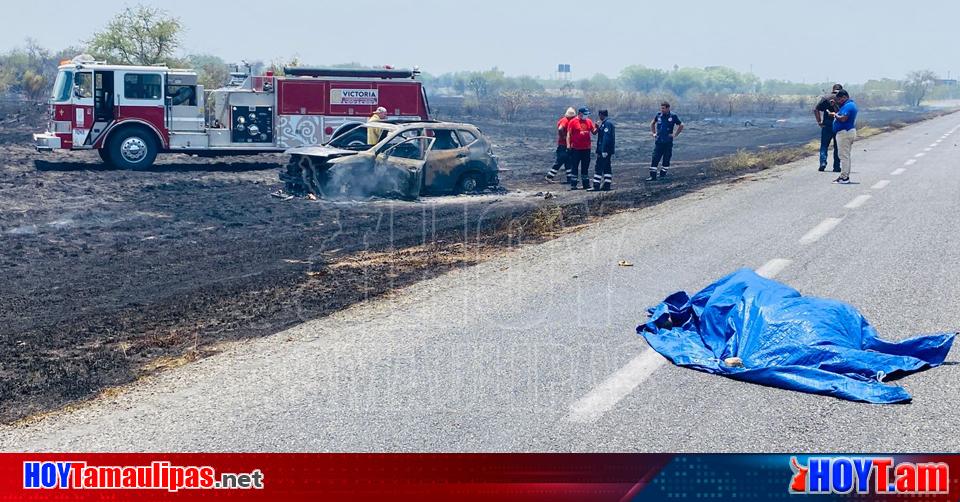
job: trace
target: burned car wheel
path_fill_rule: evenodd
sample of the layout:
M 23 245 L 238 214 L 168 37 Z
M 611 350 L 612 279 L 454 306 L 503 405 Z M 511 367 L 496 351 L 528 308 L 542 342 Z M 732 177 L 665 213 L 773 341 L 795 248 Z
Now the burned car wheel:
M 482 173 L 475 171 L 470 171 L 461 176 L 457 183 L 456 189 L 456 193 L 460 194 L 469 193 L 476 193 L 485 189 L 486 185 Z

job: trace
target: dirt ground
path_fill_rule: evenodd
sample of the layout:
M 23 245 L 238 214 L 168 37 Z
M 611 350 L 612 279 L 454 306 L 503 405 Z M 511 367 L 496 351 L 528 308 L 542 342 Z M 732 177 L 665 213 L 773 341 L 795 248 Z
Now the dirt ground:
M 0 421 L 9 422 L 81 399 L 162 368 L 182 364 L 217 351 L 222 342 L 271 333 L 454 268 L 469 265 L 512 246 L 536 242 L 609 212 L 648 205 L 732 177 L 730 172 L 714 172 L 709 159 L 747 149 L 799 146 L 819 136 L 812 117 L 685 117 L 687 129 L 677 142 L 673 175 L 665 182 L 642 184 L 652 143 L 646 134 L 649 116 L 620 116 L 614 170 L 615 191 L 604 195 L 566 191 L 566 186 L 541 179 L 553 161 L 553 116 L 507 122 L 444 116 L 476 123 L 492 140 L 506 172 L 503 191 L 475 196 L 425 198 L 417 203 L 377 200 L 338 202 L 275 199 L 268 194 L 281 186 L 277 176 L 284 160 L 282 154 L 210 160 L 167 154 L 149 171 L 121 171 L 104 168 L 94 152 L 37 154 L 30 145 L 30 133 L 44 129 L 46 108 L 17 103 L 1 103 L 0 114 L 0 286 Z M 920 120 L 924 113 L 867 110 L 860 116 L 874 126 Z

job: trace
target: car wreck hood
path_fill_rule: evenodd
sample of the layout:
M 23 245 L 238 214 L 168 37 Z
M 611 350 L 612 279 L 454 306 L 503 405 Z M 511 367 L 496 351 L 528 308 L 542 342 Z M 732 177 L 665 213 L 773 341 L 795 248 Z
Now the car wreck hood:
M 327 146 L 306 146 L 304 147 L 299 147 L 286 150 L 285 153 L 292 155 L 299 155 L 315 157 L 333 158 L 354 155 L 360 152 L 355 151 L 335 148 Z

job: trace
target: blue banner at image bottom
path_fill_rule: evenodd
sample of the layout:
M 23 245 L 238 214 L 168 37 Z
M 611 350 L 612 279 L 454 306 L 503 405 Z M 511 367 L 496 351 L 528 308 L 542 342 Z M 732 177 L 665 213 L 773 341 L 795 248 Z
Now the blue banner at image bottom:
M 725 501 L 762 501 L 814 499 L 818 501 L 841 500 L 919 500 L 960 501 L 960 455 L 896 455 L 874 454 L 786 455 L 749 455 L 718 454 L 714 455 L 676 455 L 634 496 L 627 499 L 634 501 L 704 500 Z

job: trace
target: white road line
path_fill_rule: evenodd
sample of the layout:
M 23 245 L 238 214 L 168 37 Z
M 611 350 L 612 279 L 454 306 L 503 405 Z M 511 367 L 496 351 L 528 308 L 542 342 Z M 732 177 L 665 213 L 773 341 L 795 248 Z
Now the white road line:
M 879 190 L 884 188 L 888 185 L 890 184 L 890 180 L 882 180 L 880 181 L 879 181 L 871 187 L 872 189 Z
M 777 258 L 769 261 L 756 270 L 756 273 L 761 276 L 771 279 L 775 277 L 793 262 L 791 261 L 793 260 Z
M 591 423 L 597 421 L 602 415 L 610 410 L 625 397 L 631 393 L 664 364 L 668 361 L 652 348 L 647 348 L 583 397 L 571 405 L 569 413 L 566 418 L 569 422 L 582 423 Z M 793 262 L 791 260 L 778 258 L 769 261 L 756 270 L 757 274 L 772 279 Z
M 666 362 L 665 358 L 651 348 L 648 348 L 571 406 L 567 420 L 579 423 L 589 423 L 598 420 L 603 414 L 611 409 L 621 400 L 628 395 L 653 373 L 658 368 Z
M 843 207 L 849 209 L 855 209 L 861 206 L 866 202 L 873 196 L 870 195 L 859 195 Z
M 932 148 L 929 147 L 924 149 L 924 152 L 928 152 L 932 151 Z
M 827 218 L 802 237 L 799 242 L 802 244 L 811 244 L 817 241 L 836 227 L 843 219 L 838 218 Z
M 903 164 L 906 166 L 910 166 L 917 163 L 917 160 L 915 159 L 909 159 Z
M 921 152 L 921 153 L 916 154 L 915 157 L 918 158 L 922 157 L 926 154 Z
M 940 141 L 937 141 L 930 145 L 929 144 L 930 148 L 932 148 L 937 147 L 940 143 Z
M 903 168 L 899 168 L 889 173 L 893 176 L 897 176 L 903 174 L 907 170 Z

